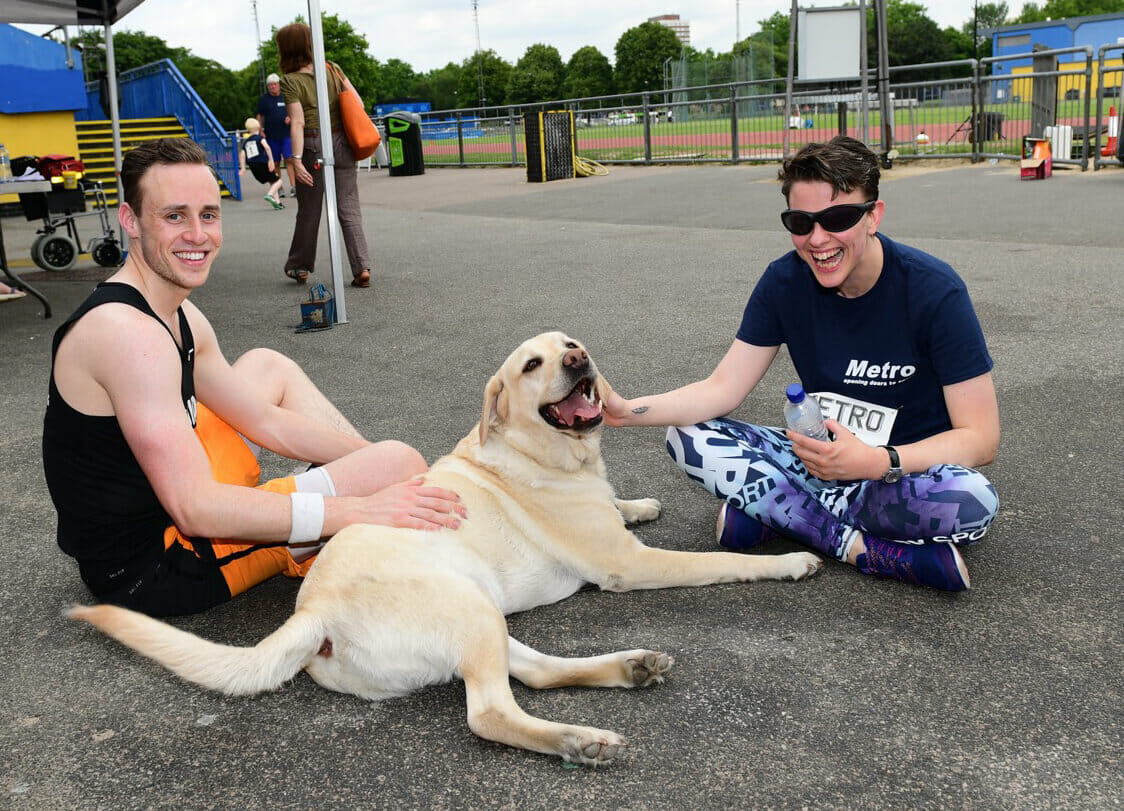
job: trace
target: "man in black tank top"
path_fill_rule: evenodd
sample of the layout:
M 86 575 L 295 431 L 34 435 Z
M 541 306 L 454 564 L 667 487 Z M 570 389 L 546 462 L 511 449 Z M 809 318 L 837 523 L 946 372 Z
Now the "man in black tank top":
M 78 561 L 81 576 L 96 597 L 157 615 L 191 613 L 215 605 L 277 573 L 303 576 L 322 540 L 353 522 L 422 528 L 457 527 L 464 511 L 455 492 L 423 485 L 426 462 L 412 447 L 393 440 L 372 443 L 365 440 L 291 360 L 269 349 L 255 349 L 227 364 L 210 323 L 186 298 L 205 282 L 222 243 L 220 193 L 204 152 L 190 140 L 162 138 L 126 153 L 121 178 L 124 195 L 118 218 L 133 243 L 125 265 L 91 295 L 55 334 L 43 441 L 44 471 L 58 515 L 58 544 Z M 319 466 L 297 476 L 260 483 L 254 445 Z

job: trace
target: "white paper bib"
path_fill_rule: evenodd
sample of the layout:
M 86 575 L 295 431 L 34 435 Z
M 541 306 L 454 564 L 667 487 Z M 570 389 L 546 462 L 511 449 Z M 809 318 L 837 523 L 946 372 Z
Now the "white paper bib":
M 892 429 L 898 413 L 897 409 L 830 392 L 817 392 L 812 395 L 819 401 L 824 418 L 836 420 L 844 427 L 866 443 L 876 447 L 889 443 Z

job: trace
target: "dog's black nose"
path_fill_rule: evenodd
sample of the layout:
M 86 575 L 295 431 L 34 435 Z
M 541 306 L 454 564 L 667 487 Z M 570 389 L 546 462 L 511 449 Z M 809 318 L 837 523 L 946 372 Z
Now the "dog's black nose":
M 567 351 L 563 359 L 563 365 L 569 368 L 584 369 L 589 363 L 589 359 L 587 354 L 583 349 L 575 348 Z

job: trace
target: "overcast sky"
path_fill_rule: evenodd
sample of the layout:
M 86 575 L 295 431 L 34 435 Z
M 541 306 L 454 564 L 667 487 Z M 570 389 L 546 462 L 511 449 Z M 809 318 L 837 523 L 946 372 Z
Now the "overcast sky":
M 616 41 L 623 32 L 655 15 L 677 14 L 690 24 L 691 44 L 700 50 L 729 51 L 739 32 L 743 38 L 757 30 L 759 22 L 777 11 L 789 12 L 792 3 L 781 0 L 499 0 L 478 0 L 479 44 L 514 64 L 531 44 L 542 43 L 556 46 L 565 62 L 580 47 L 593 44 L 613 62 Z M 321 11 L 342 17 L 368 39 L 371 55 L 382 61 L 398 57 L 420 73 L 462 61 L 476 51 L 472 0 L 320 0 Z M 253 0 L 148 0 L 118 23 L 118 29 L 140 31 L 236 70 L 244 67 L 255 58 L 256 38 Z M 273 27 L 290 23 L 298 14 L 308 18 L 307 0 L 257 0 L 257 26 L 265 39 Z M 941 27 L 960 26 L 972 17 L 973 0 L 916 0 L 928 8 L 928 15 Z M 842 5 L 841 0 L 800 1 L 800 7 Z M 1022 7 L 1020 0 L 1008 1 L 1013 13 Z M 40 34 L 45 26 L 21 26 Z

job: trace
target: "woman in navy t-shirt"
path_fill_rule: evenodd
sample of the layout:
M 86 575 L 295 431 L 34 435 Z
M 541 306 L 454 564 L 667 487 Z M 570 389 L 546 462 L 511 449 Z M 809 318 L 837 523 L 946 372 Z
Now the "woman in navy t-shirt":
M 609 425 L 669 425 L 666 447 L 686 474 L 725 501 L 719 512 L 717 534 L 723 547 L 746 549 L 777 532 L 855 566 L 863 573 L 955 591 L 969 588 L 969 576 L 958 548 L 980 541 L 998 511 L 998 498 L 990 482 L 974 468 L 992 462 L 999 443 L 998 407 L 991 373 L 992 361 L 963 280 L 944 262 L 878 234 L 885 204 L 878 199 L 878 158 L 858 140 L 840 136 L 825 144 L 810 144 L 785 162 L 779 176 L 788 206 L 781 221 L 792 236 L 794 250 L 770 264 L 751 295 L 732 346 L 709 378 L 663 394 L 627 400 L 613 393 L 604 406 Z M 805 390 L 817 398 L 835 441 L 820 441 L 789 431 L 749 424 L 721 417 L 737 408 L 769 368 L 784 343 Z

